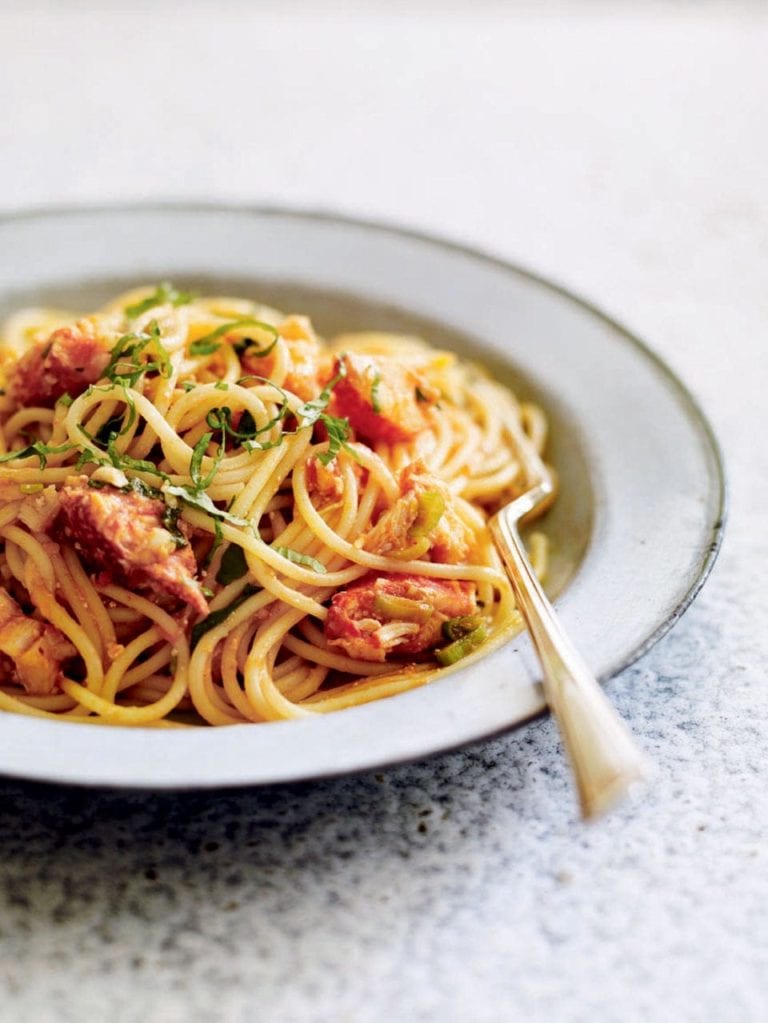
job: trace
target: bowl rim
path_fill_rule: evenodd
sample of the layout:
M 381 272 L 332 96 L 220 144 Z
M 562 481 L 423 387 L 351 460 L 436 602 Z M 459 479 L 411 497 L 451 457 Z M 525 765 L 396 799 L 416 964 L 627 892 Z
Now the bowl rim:
M 397 222 L 361 216 L 328 208 L 274 203 L 250 203 L 196 199 L 156 199 L 90 203 L 41 204 L 0 212 L 0 227 L 12 223 L 81 215 L 145 213 L 215 213 L 287 218 L 344 225 L 413 240 L 434 248 L 459 254 L 532 283 L 552 294 L 567 300 L 607 326 L 649 361 L 671 387 L 690 421 L 707 445 L 713 468 L 712 479 L 715 513 L 709 540 L 689 589 L 651 632 L 616 662 L 599 674 L 599 682 L 605 683 L 635 663 L 669 632 L 690 606 L 706 581 L 721 550 L 728 513 L 729 491 L 723 452 L 713 427 L 698 401 L 676 373 L 653 348 L 619 320 L 567 285 L 481 247 Z M 438 755 L 504 734 L 548 713 L 545 708 L 469 741 L 465 740 L 419 755 L 386 760 L 381 766 L 390 766 Z M 238 787 L 250 785 L 282 784 L 278 782 L 233 781 L 204 784 L 165 783 L 157 787 L 171 790 Z M 64 779 L 59 784 L 67 784 L 141 789 L 143 785 L 126 782 L 81 782 Z M 37 777 L 26 771 L 3 767 L 1 775 L 58 782 L 43 771 Z M 314 780 L 364 772 L 375 768 L 364 766 L 356 770 L 327 771 L 311 776 Z

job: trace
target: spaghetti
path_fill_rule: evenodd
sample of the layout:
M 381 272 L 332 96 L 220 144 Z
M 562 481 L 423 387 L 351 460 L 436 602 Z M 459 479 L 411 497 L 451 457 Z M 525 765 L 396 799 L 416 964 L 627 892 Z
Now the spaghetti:
M 517 453 L 522 443 L 544 449 L 547 423 L 538 406 L 522 404 L 480 370 L 415 338 L 381 333 L 347 334 L 324 344 L 308 321 L 239 298 L 198 298 L 164 284 L 123 294 L 97 313 L 81 318 L 51 309 L 22 310 L 6 324 L 0 356 L 4 387 L 0 405 L 0 709 L 29 715 L 130 726 L 218 725 L 291 719 L 337 710 L 414 688 L 502 641 L 522 620 L 486 527 L 488 515 L 518 494 L 524 485 Z M 546 540 L 534 533 L 530 552 L 540 575 L 546 570 Z

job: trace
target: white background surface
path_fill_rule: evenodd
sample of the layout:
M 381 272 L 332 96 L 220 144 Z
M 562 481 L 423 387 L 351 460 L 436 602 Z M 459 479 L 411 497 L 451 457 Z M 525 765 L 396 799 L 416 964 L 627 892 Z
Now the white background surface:
M 478 245 L 551 277 L 588 297 L 634 329 L 679 372 L 709 412 L 725 451 L 731 486 L 731 517 L 723 555 L 702 596 L 670 636 L 608 688 L 658 767 L 654 786 L 643 801 L 589 830 L 577 824 L 551 721 L 542 722 L 469 753 L 367 779 L 263 796 L 247 794 L 200 802 L 75 796 L 8 783 L 2 787 L 0 1013 L 2 1019 L 537 1020 L 762 1020 L 768 1016 L 768 869 L 766 561 L 768 318 L 768 8 L 764 4 L 592 4 L 416 3 L 0 4 L 0 207 L 164 197 L 286 202 L 393 220 Z

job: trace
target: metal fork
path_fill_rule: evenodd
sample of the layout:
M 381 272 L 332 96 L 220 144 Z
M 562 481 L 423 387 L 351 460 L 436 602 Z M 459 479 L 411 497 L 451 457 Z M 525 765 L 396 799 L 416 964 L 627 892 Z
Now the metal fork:
M 630 787 L 646 775 L 646 763 L 624 723 L 562 627 L 532 568 L 518 530 L 520 520 L 542 505 L 554 492 L 553 476 L 520 426 L 515 438 L 526 482 L 526 491 L 499 511 L 490 521 L 490 529 L 506 568 L 521 612 L 543 669 L 543 687 L 546 700 L 557 721 L 571 763 L 583 818 L 594 818 L 626 795 Z

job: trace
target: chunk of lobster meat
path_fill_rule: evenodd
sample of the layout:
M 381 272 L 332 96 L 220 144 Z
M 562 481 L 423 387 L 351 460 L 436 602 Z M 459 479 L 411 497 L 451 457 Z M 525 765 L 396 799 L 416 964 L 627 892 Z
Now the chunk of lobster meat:
M 316 506 L 321 507 L 331 504 L 341 499 L 344 493 L 343 480 L 337 458 L 332 459 L 326 466 L 317 456 L 312 456 L 306 462 L 306 483 L 308 491 Z
M 51 625 L 25 615 L 14 599 L 4 591 L 0 589 L 0 652 L 3 656 L 1 668 L 3 677 L 21 685 L 29 695 L 49 695 L 55 690 L 61 675 L 61 663 L 76 654 L 75 648 L 61 632 Z
M 414 369 L 391 359 L 375 358 L 358 353 L 347 353 L 340 357 L 336 365 L 334 375 L 343 374 L 333 390 L 333 412 L 340 417 L 346 417 L 356 432 L 367 441 L 393 444 L 411 440 L 431 425 L 431 408 L 440 396 L 439 392 Z
M 427 470 L 421 461 L 417 460 L 405 468 L 400 475 L 401 494 L 390 507 L 383 512 L 375 524 L 364 537 L 363 546 L 368 552 L 385 555 L 393 553 L 408 557 L 429 557 L 432 561 L 455 564 L 466 561 L 472 547 L 473 535 L 456 510 L 455 498 L 446 484 Z
M 85 320 L 77 324 L 55 330 L 46 341 L 37 344 L 23 355 L 9 375 L 8 389 L 11 396 L 19 406 L 51 406 L 65 394 L 76 397 L 101 378 L 110 360 L 110 346 L 106 340 L 96 335 L 89 321 Z
M 333 596 L 323 629 L 330 647 L 339 648 L 351 657 L 374 662 L 384 662 L 389 654 L 418 654 L 432 649 L 441 642 L 443 621 L 476 613 L 477 607 L 474 584 L 465 581 L 434 579 L 416 575 L 370 574 L 352 586 Z
M 285 344 L 288 354 L 288 371 L 282 386 L 288 391 L 307 401 L 318 396 L 321 390 L 322 350 L 308 318 L 300 316 L 290 316 L 278 327 L 278 331 Z M 267 355 L 258 356 L 252 352 L 247 352 L 243 357 L 243 365 L 247 372 L 270 379 L 276 364 L 275 352 L 271 352 Z
M 163 524 L 163 515 L 166 510 L 162 501 L 134 493 L 125 493 L 110 487 L 96 489 L 80 485 L 65 485 L 60 492 L 61 511 L 59 518 L 63 538 L 71 543 L 87 563 L 101 570 L 111 578 L 120 578 L 130 585 L 149 587 L 182 601 L 201 614 L 208 612 L 206 599 L 196 578 L 197 566 L 191 545 L 179 546 L 177 539 Z M 179 523 L 180 529 L 185 530 L 184 523 Z

